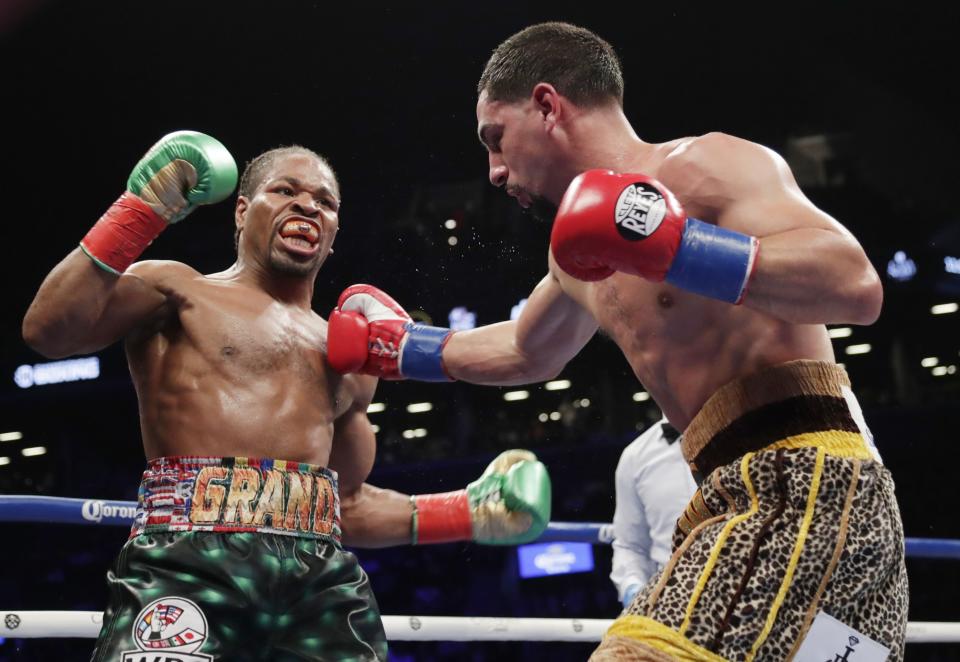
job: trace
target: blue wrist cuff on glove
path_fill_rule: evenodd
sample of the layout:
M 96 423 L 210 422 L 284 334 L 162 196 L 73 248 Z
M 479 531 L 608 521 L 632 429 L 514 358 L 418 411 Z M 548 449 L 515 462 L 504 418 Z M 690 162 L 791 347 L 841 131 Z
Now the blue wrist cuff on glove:
M 623 593 L 622 604 L 625 609 L 629 607 L 637 593 L 642 586 L 639 584 L 631 584 L 625 588 Z
M 677 253 L 666 276 L 666 282 L 696 294 L 737 304 L 742 300 L 758 252 L 758 240 L 754 237 L 688 217 L 685 223 L 680 245 Z
M 421 381 L 452 381 L 443 369 L 442 360 L 442 349 L 446 339 L 451 333 L 451 329 L 429 326 L 409 322 L 403 326 L 408 333 L 401 352 L 399 370 L 404 377 Z

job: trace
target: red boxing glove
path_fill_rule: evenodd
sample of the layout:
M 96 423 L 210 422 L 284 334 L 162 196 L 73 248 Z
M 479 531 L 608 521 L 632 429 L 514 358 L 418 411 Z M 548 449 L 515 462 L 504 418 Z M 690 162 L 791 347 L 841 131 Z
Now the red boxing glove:
M 372 286 L 360 284 L 348 287 L 339 297 L 336 309 L 331 312 L 328 325 L 328 361 L 333 369 L 342 374 L 358 372 L 388 379 L 401 379 L 398 362 L 400 347 L 406 332 L 404 325 L 412 320 L 403 308 L 387 294 Z
M 552 230 L 551 247 L 556 263 L 566 272 L 583 281 L 602 280 L 618 270 L 654 281 L 664 281 L 695 294 L 736 304 L 742 303 L 751 277 L 756 267 L 760 244 L 756 237 L 687 217 L 681 205 L 667 188 L 652 178 L 635 174 L 619 175 L 610 171 L 592 170 L 575 177 L 564 196 Z
M 683 208 L 670 191 L 654 179 L 638 174 L 620 175 L 608 170 L 592 170 L 581 174 L 570 184 L 560 204 L 551 235 L 551 248 L 558 266 L 579 280 L 592 281 L 605 279 L 615 271 L 622 271 L 656 281 L 663 281 L 680 244 L 686 218 Z
M 442 365 L 442 350 L 451 333 L 449 329 L 416 324 L 401 306 L 387 294 L 370 285 L 352 285 L 339 296 L 337 308 L 331 313 L 328 326 L 328 362 L 334 370 L 342 374 L 358 372 L 388 379 L 410 378 L 425 381 L 451 381 Z

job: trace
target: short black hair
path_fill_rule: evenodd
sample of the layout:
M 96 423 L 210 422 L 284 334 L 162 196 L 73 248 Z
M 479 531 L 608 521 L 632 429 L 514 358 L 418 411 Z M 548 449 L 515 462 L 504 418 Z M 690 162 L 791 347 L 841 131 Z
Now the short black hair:
M 589 30 L 563 22 L 547 22 L 528 27 L 505 40 L 494 51 L 485 67 L 477 87 L 478 95 L 486 91 L 490 99 L 496 101 L 515 102 L 527 97 L 537 83 L 544 82 L 553 85 L 557 91 L 579 105 L 590 107 L 602 105 L 614 98 L 622 107 L 624 86 L 620 62 L 611 45 Z
M 274 148 L 262 153 L 247 163 L 240 180 L 238 195 L 250 198 L 262 182 L 264 175 L 278 158 L 296 154 L 301 154 L 313 157 L 326 166 L 333 175 L 335 182 L 339 185 L 336 175 L 327 159 L 309 148 L 299 145 L 291 145 Z

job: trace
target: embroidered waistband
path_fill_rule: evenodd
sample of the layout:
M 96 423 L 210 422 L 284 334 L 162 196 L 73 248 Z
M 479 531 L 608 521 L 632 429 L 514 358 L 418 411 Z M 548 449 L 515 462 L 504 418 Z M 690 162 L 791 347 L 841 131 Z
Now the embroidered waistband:
M 341 533 L 337 473 L 316 465 L 278 460 L 242 458 L 177 456 L 157 458 L 148 462 L 141 481 L 138 498 L 138 507 L 130 537 L 146 533 L 195 531 L 272 533 L 329 540 L 339 544 Z

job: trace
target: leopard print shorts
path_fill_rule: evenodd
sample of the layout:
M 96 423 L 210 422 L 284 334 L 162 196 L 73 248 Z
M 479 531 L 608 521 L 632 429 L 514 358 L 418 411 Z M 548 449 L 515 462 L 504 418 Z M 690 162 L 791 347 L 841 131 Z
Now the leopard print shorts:
M 823 611 L 890 649 L 889 661 L 902 661 L 907 619 L 908 592 L 902 526 L 890 473 L 868 451 L 859 435 L 849 432 L 824 431 L 802 435 L 802 443 L 780 441 L 712 470 L 680 518 L 674 539 L 674 553 L 665 567 L 637 596 L 608 632 L 590 660 L 789 660 L 794 656 L 817 613 Z
M 623 656 L 616 650 L 624 644 L 616 634 L 591 659 L 675 659 L 661 652 L 668 649 L 677 657 L 689 647 L 690 659 L 789 660 L 818 611 L 823 611 L 891 649 L 891 660 L 902 660 L 908 598 L 901 524 L 889 472 L 876 461 L 832 457 L 816 447 L 762 452 L 714 472 L 687 507 L 701 520 L 686 537 L 678 528 L 674 555 L 661 574 L 638 595 L 621 619 L 640 616 L 668 629 L 665 633 L 651 623 L 638 623 L 653 630 L 648 636 L 681 639 L 676 650 L 659 645 L 650 657 Z

